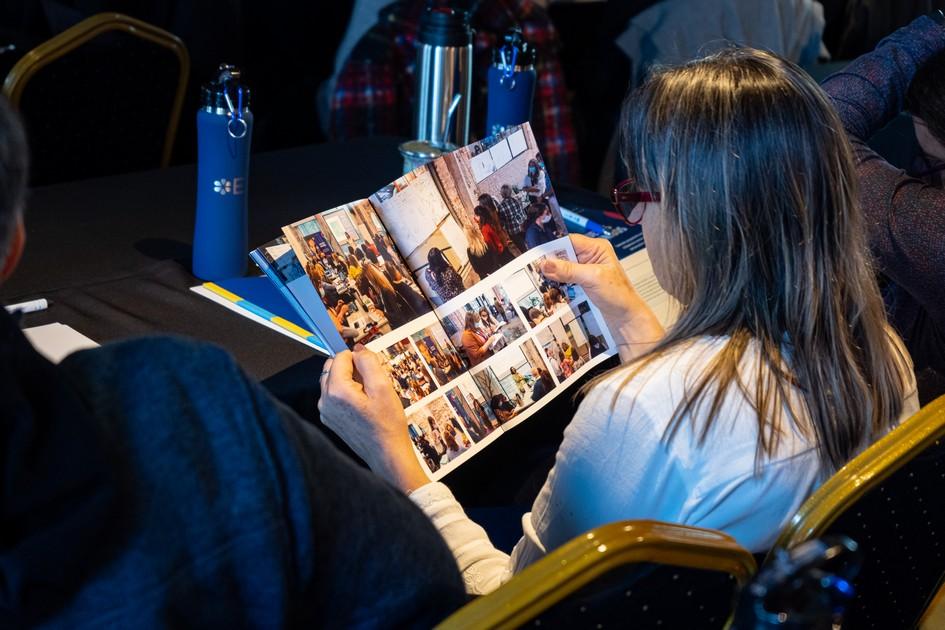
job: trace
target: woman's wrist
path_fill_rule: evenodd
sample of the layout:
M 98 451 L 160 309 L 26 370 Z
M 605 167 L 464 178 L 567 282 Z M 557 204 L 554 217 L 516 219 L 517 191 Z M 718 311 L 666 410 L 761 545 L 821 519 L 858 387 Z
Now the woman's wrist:
M 640 356 L 656 345 L 665 334 L 665 330 L 653 312 L 641 297 L 634 291 L 626 312 L 622 318 L 611 327 L 621 362 L 626 363 Z
M 422 469 L 411 449 L 404 453 L 387 453 L 378 457 L 373 461 L 369 463 L 371 469 L 376 473 L 406 494 L 430 482 L 429 476 Z

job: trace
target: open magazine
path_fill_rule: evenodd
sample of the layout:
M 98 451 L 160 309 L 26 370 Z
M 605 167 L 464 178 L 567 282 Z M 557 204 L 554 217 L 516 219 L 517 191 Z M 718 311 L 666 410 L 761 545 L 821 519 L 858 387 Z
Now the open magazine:
M 406 174 L 365 199 L 318 213 L 283 228 L 284 235 L 252 252 L 251 257 L 280 288 L 307 323 L 334 353 L 360 343 L 380 355 L 407 415 L 407 427 L 419 459 L 434 479 L 439 479 L 509 428 L 525 420 L 581 375 L 614 353 L 614 342 L 599 313 L 579 287 L 547 281 L 538 270 L 543 258 L 575 259 L 560 210 L 530 128 L 527 124 L 456 150 Z

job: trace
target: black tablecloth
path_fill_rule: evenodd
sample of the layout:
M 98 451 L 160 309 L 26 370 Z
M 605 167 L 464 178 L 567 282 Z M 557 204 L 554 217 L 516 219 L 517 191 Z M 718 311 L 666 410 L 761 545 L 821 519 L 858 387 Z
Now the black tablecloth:
M 45 296 L 53 303 L 47 311 L 25 315 L 24 327 L 61 321 L 100 343 L 141 335 L 179 334 L 211 342 L 226 348 L 247 372 L 261 380 L 274 394 L 309 419 L 316 419 L 317 381 L 323 359 L 310 348 L 247 319 L 188 290 L 201 282 L 189 273 L 194 214 L 195 169 L 194 165 L 42 187 L 31 191 L 26 214 L 27 248 L 19 269 L 0 289 L 0 297 L 6 304 Z M 280 227 L 308 215 L 367 195 L 399 176 L 401 164 L 396 138 L 368 138 L 339 145 L 326 144 L 255 155 L 251 167 L 249 195 L 249 246 L 262 245 L 280 234 Z M 536 480 L 541 480 L 573 410 L 571 395 L 562 395 L 534 418 L 514 430 L 451 475 L 450 484 L 465 501 L 488 495 L 490 502 L 513 501 L 521 484 L 510 480 L 535 471 Z M 561 201 L 599 208 L 601 197 L 578 190 L 558 190 Z

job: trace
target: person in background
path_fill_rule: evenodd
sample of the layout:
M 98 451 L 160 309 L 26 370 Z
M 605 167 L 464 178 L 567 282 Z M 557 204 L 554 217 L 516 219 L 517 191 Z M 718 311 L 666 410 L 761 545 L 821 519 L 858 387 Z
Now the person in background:
M 324 281 L 325 277 L 325 268 L 314 255 L 309 255 L 307 258 L 305 269 L 308 276 L 316 286 Z
M 538 367 L 533 367 L 531 372 L 533 379 L 533 384 L 531 396 L 531 401 L 536 402 L 548 393 L 554 389 L 554 383 L 549 374 L 545 369 Z
M 554 310 L 558 310 L 564 307 L 569 307 L 569 301 L 565 295 L 560 289 L 561 288 L 553 286 L 549 288 L 547 293 L 554 308 Z
M 827 56 L 822 40 L 825 23 L 822 5 L 814 0 L 718 0 L 706 5 L 702 0 L 661 0 L 630 18 L 623 33 L 616 37 L 615 44 L 633 63 L 632 87 L 639 85 L 654 66 L 678 64 L 724 46 L 733 44 L 767 49 L 803 66 L 815 63 L 820 56 Z
M 418 25 L 428 0 L 357 0 L 348 29 L 336 57 L 333 77 L 321 92 L 323 126 L 330 139 L 337 141 L 373 135 L 406 136 L 412 133 L 412 126 Z M 579 156 L 571 103 L 559 54 L 561 43 L 556 29 L 545 8 L 529 0 L 454 0 L 449 6 L 471 11 L 471 26 L 474 30 L 473 93 L 471 131 L 473 136 L 483 136 L 487 78 L 494 50 L 501 45 L 503 35 L 512 27 L 521 28 L 531 44 L 537 47 L 537 82 L 531 126 L 548 166 L 558 181 L 577 183 Z
M 462 293 L 465 288 L 462 279 L 439 248 L 434 247 L 429 250 L 427 258 L 428 266 L 425 272 L 425 277 L 430 287 L 444 303 Z
M 397 292 L 401 297 L 417 315 L 425 313 L 430 310 L 429 304 L 424 297 L 415 287 L 411 280 L 403 276 L 397 266 L 390 264 L 389 269 L 390 279 L 391 283 Z
M 539 309 L 535 307 L 529 308 L 527 313 L 528 317 L 531 321 L 533 327 L 536 326 L 543 321 L 546 317 Z
M 493 354 L 489 345 L 491 340 L 491 336 L 484 334 L 480 325 L 478 312 L 473 311 L 468 311 L 465 316 L 464 329 L 461 336 L 461 340 L 460 344 L 465 352 L 471 368 L 477 365 Z
M 565 379 L 569 378 L 575 371 L 575 362 L 572 356 L 567 355 L 563 352 L 560 352 L 558 359 L 563 375 Z
M 525 232 L 524 231 L 526 246 L 530 249 L 552 241 L 559 237 L 554 228 L 553 218 L 549 206 L 543 202 L 534 203 L 528 207 L 526 220 L 524 224 Z
M 511 261 L 513 257 L 501 240 L 499 233 L 502 228 L 495 220 L 490 213 L 484 206 L 479 205 L 474 208 L 474 216 L 484 239 L 494 253 L 495 259 L 500 266 L 505 264 Z
M 506 250 L 510 259 L 516 257 L 521 254 L 524 250 L 520 249 L 507 230 L 505 225 L 500 215 L 499 206 L 491 194 L 485 193 L 479 195 L 477 204 L 486 209 L 489 217 L 489 221 L 495 230 L 501 242 Z
M 468 397 L 470 403 L 473 407 L 481 424 L 486 428 L 487 432 L 491 432 L 496 426 L 494 422 L 490 419 L 482 402 L 475 398 L 470 394 Z
M 521 189 L 526 192 L 531 202 L 535 203 L 539 201 L 543 201 L 547 190 L 546 185 L 545 173 L 539 166 L 537 160 L 531 159 L 528 163 L 525 177 L 522 184 Z
M 518 372 L 514 366 L 510 368 L 510 375 L 517 388 L 522 395 L 526 392 L 526 382 L 524 377 Z
M 516 414 L 515 405 L 509 401 L 505 394 L 495 394 L 490 401 L 490 406 L 500 425 L 513 418 Z
M 377 255 L 387 260 L 391 260 L 392 258 L 389 253 L 387 243 L 384 235 L 382 232 L 378 231 L 372 235 L 372 241 Z
M 492 308 L 495 315 L 503 320 L 503 322 L 508 323 L 508 318 L 504 308 L 497 297 L 495 297 L 493 303 Z
M 552 195 L 552 186 L 550 177 L 545 166 L 544 160 L 540 153 L 536 153 L 534 159 L 540 172 L 543 173 L 545 182 L 545 190 L 544 194 L 546 197 Z
M 415 311 L 411 305 L 397 289 L 383 271 L 376 265 L 370 262 L 365 262 L 362 267 L 363 279 L 369 282 L 374 289 L 375 294 L 380 298 L 381 304 L 376 305 L 383 310 L 393 328 L 405 324 L 413 319 L 418 315 L 429 310 L 425 308 L 419 312 Z
M 940 11 L 933 18 L 923 16 L 886 38 L 876 50 L 850 63 L 844 70 L 824 80 L 823 87 L 832 100 L 853 147 L 858 183 L 871 247 L 881 273 L 888 281 L 883 293 L 890 320 L 903 339 L 915 363 L 921 401 L 929 402 L 945 392 L 945 205 L 945 192 L 942 188 L 943 143 L 945 135 L 945 27 Z M 899 113 L 904 102 L 913 114 L 916 136 L 923 151 L 910 175 L 888 163 L 871 149 L 866 141 Z
M 554 374 L 559 380 L 563 380 L 563 377 L 560 360 L 557 356 L 553 347 L 550 346 L 545 349 L 547 363 L 551 368 Z
M 481 280 L 485 278 L 499 268 L 499 264 L 496 258 L 495 252 L 483 238 L 482 234 L 478 228 L 470 224 L 464 225 L 464 231 L 467 242 L 467 254 L 470 264 Z
M 480 320 L 480 324 L 484 330 L 490 335 L 494 334 L 499 331 L 500 326 L 490 313 L 488 308 L 482 306 L 478 312 Z
M 526 217 L 526 212 L 518 198 L 514 195 L 511 186 L 503 185 L 500 190 L 502 198 L 499 203 L 498 212 L 501 224 L 520 252 L 527 251 L 524 236 Z
M 362 274 L 362 267 L 358 260 L 353 253 L 349 253 L 347 257 L 347 277 L 356 282 L 359 280 Z
M 680 316 L 668 332 L 633 288 L 608 240 L 570 235 L 577 262 L 548 259 L 540 271 L 553 282 L 579 284 L 613 332 L 622 364 L 592 381 L 565 434 L 554 465 L 531 510 L 522 520 L 524 535 L 510 555 L 497 551 L 482 528 L 471 521 L 445 485 L 431 482 L 421 468 L 404 431 L 405 417 L 391 414 L 393 393 L 375 355 L 365 350 L 333 357 L 319 404 L 322 421 L 354 448 L 380 475 L 405 491 L 431 517 L 454 552 L 470 593 L 489 593 L 536 559 L 590 529 L 622 519 L 649 518 L 723 530 L 752 552 L 768 550 L 784 523 L 823 480 L 918 409 L 911 363 L 898 337 L 889 327 L 871 266 L 850 146 L 828 98 L 804 71 L 774 54 L 750 49 L 732 49 L 653 74 L 627 101 L 622 126 L 624 160 L 643 197 L 626 192 L 616 199 L 625 217 L 640 202 L 643 234 L 657 280 L 680 304 Z
M 300 627 L 431 626 L 465 602 L 461 579 L 449 550 L 424 514 L 402 495 L 339 452 L 321 432 L 271 396 L 261 384 L 246 375 L 227 353 L 211 345 L 183 339 L 155 337 L 114 342 L 72 354 L 54 365 L 38 354 L 5 309 L 0 308 L 0 462 L 0 585 L 1 626 L 14 628 L 141 627 Z M 25 133 L 5 99 L 0 100 L 0 280 L 12 275 L 25 246 L 24 209 L 28 177 Z M 396 564 L 377 554 L 379 547 L 397 556 Z

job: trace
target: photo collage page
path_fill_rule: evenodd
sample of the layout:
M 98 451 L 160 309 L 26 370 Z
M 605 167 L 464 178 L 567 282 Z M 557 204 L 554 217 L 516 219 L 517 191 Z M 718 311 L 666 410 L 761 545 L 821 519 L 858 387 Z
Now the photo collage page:
M 539 273 L 542 260 L 551 257 L 575 260 L 559 207 L 528 124 L 448 154 L 405 175 L 369 198 L 314 215 L 283 229 L 337 329 L 350 347 L 359 342 L 379 354 L 406 414 L 408 431 L 419 459 L 432 478 L 437 480 L 495 439 L 502 431 L 523 421 L 552 398 L 554 389 L 566 385 L 614 352 L 614 344 L 599 315 L 578 287 L 550 282 Z

